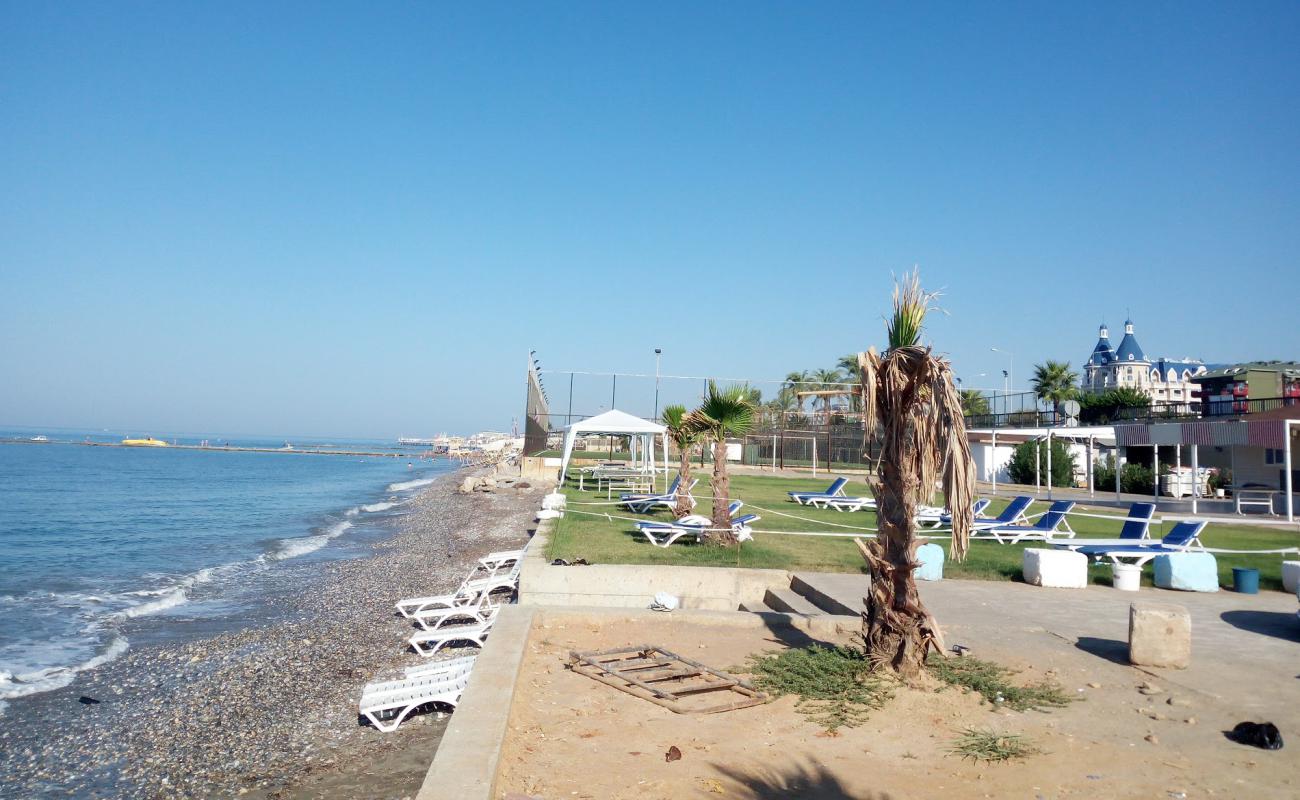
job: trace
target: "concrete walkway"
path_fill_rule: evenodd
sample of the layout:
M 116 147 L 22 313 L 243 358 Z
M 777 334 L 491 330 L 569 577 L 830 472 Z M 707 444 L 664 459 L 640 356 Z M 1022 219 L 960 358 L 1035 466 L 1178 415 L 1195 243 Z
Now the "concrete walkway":
M 1161 681 L 1227 702 L 1242 710 L 1242 717 L 1287 718 L 1292 731 L 1300 729 L 1300 636 L 1296 596 L 1273 591 L 1249 596 L 1223 591 L 1216 593 L 1179 592 L 1145 588 L 1138 592 L 1123 592 L 1109 587 L 1091 586 L 1085 589 L 1046 589 L 1021 583 L 945 580 L 920 583 L 921 598 L 943 627 L 948 644 L 966 644 L 979 653 L 995 653 L 997 660 L 1012 664 L 1033 652 L 1037 659 L 1061 660 L 1075 666 L 1101 660 L 1133 672 L 1127 663 L 1128 609 L 1133 601 L 1172 603 L 1187 607 L 1192 621 L 1193 663 L 1188 670 L 1142 670 L 1160 676 Z M 798 573 L 791 586 L 807 585 L 834 601 L 833 614 L 861 608 L 869 579 L 849 574 Z

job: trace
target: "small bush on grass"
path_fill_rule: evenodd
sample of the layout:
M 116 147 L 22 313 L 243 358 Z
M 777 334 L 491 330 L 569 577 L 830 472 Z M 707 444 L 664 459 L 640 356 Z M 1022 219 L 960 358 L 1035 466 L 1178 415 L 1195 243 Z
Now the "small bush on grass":
M 1054 707 L 1063 707 L 1078 699 L 1066 693 L 1056 684 L 1046 681 L 1028 686 L 1019 686 L 1010 682 L 1013 671 L 995 663 L 967 656 L 947 658 L 939 657 L 932 653 L 927 661 L 927 665 L 933 675 L 943 683 L 979 693 L 990 703 L 1019 711 L 1038 710 Z
M 1019 735 L 1002 733 L 986 730 L 967 728 L 962 733 L 960 737 L 954 741 L 949 749 L 950 754 L 959 755 L 964 759 L 969 757 L 972 761 L 1001 762 L 1022 758 L 1042 752 L 1029 738 Z
M 884 679 L 871 673 L 868 661 L 860 650 L 850 647 L 825 647 L 814 645 L 806 648 L 792 649 L 773 654 L 751 657 L 751 671 L 759 688 L 777 695 L 791 694 L 799 696 L 797 708 L 815 722 L 832 732 L 841 727 L 854 727 L 865 721 L 872 710 L 881 708 L 893 695 L 893 686 Z

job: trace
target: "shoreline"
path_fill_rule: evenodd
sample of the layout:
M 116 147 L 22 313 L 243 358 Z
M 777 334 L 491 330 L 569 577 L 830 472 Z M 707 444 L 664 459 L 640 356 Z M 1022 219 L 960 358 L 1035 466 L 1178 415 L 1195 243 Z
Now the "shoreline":
M 403 647 L 410 623 L 395 615 L 392 604 L 403 597 L 452 590 L 476 557 L 492 550 L 520 546 L 526 539 L 540 488 L 457 495 L 454 488 L 473 468 L 442 473 L 407 502 L 411 510 L 392 519 L 393 533 L 369 544 L 363 557 L 289 566 L 241 629 L 208 633 L 190 641 L 134 646 L 119 659 L 80 675 L 72 685 L 9 705 L 0 734 L 0 783 L 19 797 L 210 796 L 296 797 L 309 786 L 337 781 L 340 797 L 356 793 L 402 796 L 417 789 L 445 725 L 432 714 L 414 717 L 391 735 L 358 724 L 355 702 L 364 683 L 420 660 Z M 361 776 L 377 762 L 395 760 L 403 767 Z M 353 792 L 343 787 L 352 778 L 358 781 Z M 81 695 L 100 702 L 81 704 Z

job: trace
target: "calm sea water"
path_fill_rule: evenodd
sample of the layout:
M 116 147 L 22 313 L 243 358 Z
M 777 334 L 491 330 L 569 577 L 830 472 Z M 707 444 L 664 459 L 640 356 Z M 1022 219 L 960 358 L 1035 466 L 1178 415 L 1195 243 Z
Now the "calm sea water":
M 400 512 L 403 501 L 453 466 L 446 461 L 365 457 L 193 451 L 158 448 L 105 448 L 56 443 L 58 439 L 82 441 L 87 435 L 63 433 L 47 444 L 0 444 L 0 702 L 69 685 L 79 672 L 104 663 L 128 649 L 131 624 L 153 616 L 218 614 L 223 589 L 244 588 L 303 559 L 323 558 L 366 535 L 381 519 Z M 360 441 L 328 443 L 346 449 L 379 449 Z M 279 447 L 285 442 L 246 440 L 231 443 Z M 297 449 L 327 443 L 294 440 Z M 0 432 L 0 436 L 27 437 L 31 432 Z

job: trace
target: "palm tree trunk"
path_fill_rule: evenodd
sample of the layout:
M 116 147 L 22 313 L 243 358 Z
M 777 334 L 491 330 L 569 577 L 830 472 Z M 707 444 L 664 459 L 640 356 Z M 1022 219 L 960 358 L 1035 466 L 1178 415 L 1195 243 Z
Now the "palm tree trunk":
M 913 572 L 920 565 L 915 559 L 915 549 L 921 543 L 915 537 L 916 487 L 907 486 L 906 481 L 915 482 L 916 476 L 904 476 L 896 463 L 883 463 L 881 483 L 875 487 L 879 511 L 878 521 L 880 529 L 877 538 L 866 546 L 858 539 L 859 547 L 871 573 L 871 583 L 862 618 L 862 633 L 868 657 L 874 665 L 887 666 L 905 680 L 915 679 L 923 668 L 928 648 L 933 641 L 942 653 L 943 643 L 937 624 L 921 603 Z
M 714 460 L 712 478 L 712 487 L 713 505 L 711 517 L 711 526 L 714 530 L 710 531 L 706 538 L 710 542 L 727 545 L 736 543 L 730 531 L 729 500 L 729 478 L 727 474 L 726 455 L 726 443 L 724 438 L 720 437 L 714 441 Z
M 679 519 L 691 513 L 691 506 L 689 494 L 691 481 L 691 468 L 689 447 L 679 446 L 679 471 L 680 481 L 677 499 L 673 512 L 675 517 Z

